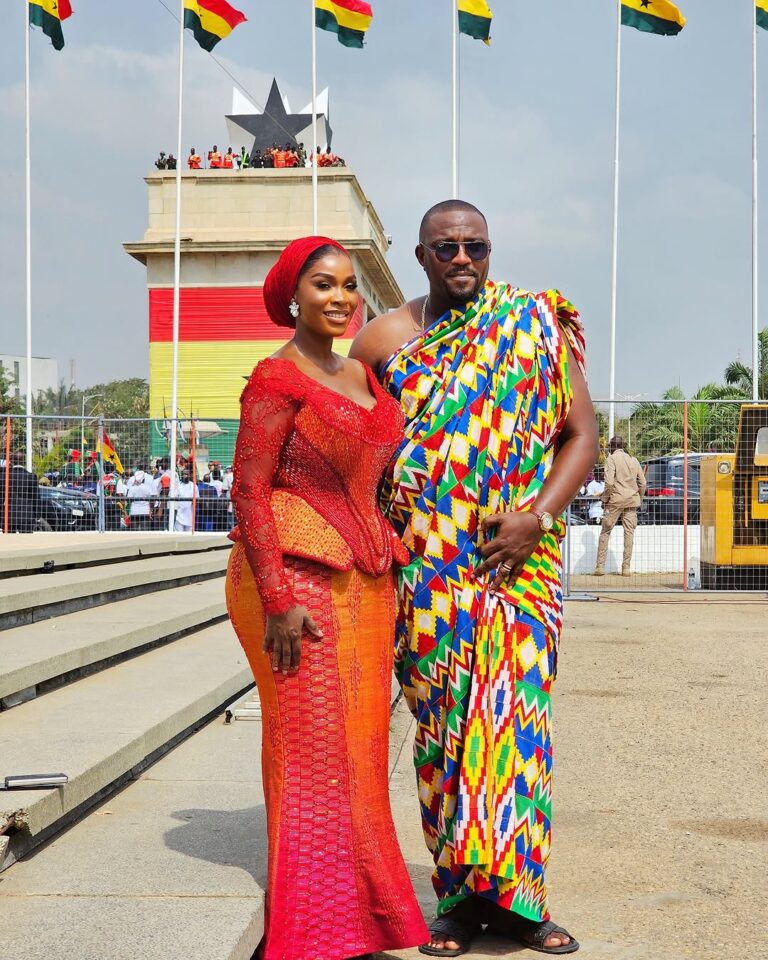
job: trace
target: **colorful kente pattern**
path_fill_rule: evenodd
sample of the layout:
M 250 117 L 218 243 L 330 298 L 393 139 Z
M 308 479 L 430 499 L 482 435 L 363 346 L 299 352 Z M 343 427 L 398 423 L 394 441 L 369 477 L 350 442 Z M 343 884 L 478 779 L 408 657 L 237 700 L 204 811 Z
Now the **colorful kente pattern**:
M 412 555 L 399 577 L 400 600 L 396 637 L 396 666 L 405 696 L 418 721 L 414 752 L 425 839 L 436 863 L 433 880 L 442 914 L 474 892 L 536 921 L 547 917 L 544 871 L 550 846 L 551 754 L 549 738 L 549 695 L 562 619 L 560 540 L 564 524 L 542 539 L 517 581 L 490 595 L 488 575 L 470 581 L 469 574 L 480 562 L 481 521 L 494 513 L 530 507 L 549 473 L 571 400 L 565 331 L 575 360 L 583 366 L 584 342 L 576 309 L 556 291 L 535 294 L 489 281 L 475 302 L 443 316 L 386 362 L 382 382 L 401 403 L 407 419 L 405 437 L 389 468 L 382 491 L 383 508 Z

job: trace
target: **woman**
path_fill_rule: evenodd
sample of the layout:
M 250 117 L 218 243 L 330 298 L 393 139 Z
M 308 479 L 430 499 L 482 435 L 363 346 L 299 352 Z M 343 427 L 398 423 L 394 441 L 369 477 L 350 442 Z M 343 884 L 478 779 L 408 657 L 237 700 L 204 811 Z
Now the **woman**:
M 405 559 L 403 548 L 376 507 L 376 490 L 382 471 L 401 437 L 403 420 L 397 404 L 383 392 L 369 368 L 332 353 L 333 340 L 345 333 L 359 302 L 355 275 L 349 255 L 336 241 L 315 237 L 291 242 L 267 278 L 263 292 L 269 316 L 279 325 L 295 327 L 294 337 L 272 357 L 258 364 L 243 394 L 232 493 L 238 520 L 227 580 L 228 609 L 256 678 L 264 716 L 262 761 L 268 828 L 268 885 L 263 960 L 334 960 L 425 943 L 428 937 L 398 845 L 389 808 L 387 777 L 389 702 L 395 612 L 392 561 Z

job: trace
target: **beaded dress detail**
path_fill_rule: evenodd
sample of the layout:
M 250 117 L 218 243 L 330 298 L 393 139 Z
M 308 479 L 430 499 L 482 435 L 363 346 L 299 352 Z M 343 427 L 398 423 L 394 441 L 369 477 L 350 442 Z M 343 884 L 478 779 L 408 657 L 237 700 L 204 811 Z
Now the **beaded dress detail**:
M 416 946 L 430 939 L 399 848 L 389 804 L 387 755 L 395 621 L 395 589 L 391 563 L 407 559 L 404 549 L 380 513 L 376 502 L 379 479 L 403 432 L 400 406 L 381 389 L 368 369 L 372 408 L 367 409 L 309 378 L 288 360 L 272 359 L 259 363 L 243 393 L 241 426 L 236 449 L 233 495 L 239 522 L 227 577 L 227 609 L 255 676 L 263 713 L 262 765 L 268 839 L 268 871 L 262 960 L 337 960 Z M 263 645 L 267 615 L 282 613 L 295 604 L 304 606 L 322 632 L 322 639 L 303 638 L 299 671 L 288 675 L 273 672 Z
M 375 577 L 390 569 L 394 558 L 404 563 L 408 556 L 377 507 L 377 489 L 382 473 L 402 435 L 404 419 L 398 403 L 382 390 L 369 368 L 365 368 L 375 404 L 370 410 L 308 377 L 290 361 L 272 357 L 257 365 L 241 398 L 241 423 L 233 465 L 235 478 L 232 492 L 239 523 L 230 538 L 245 541 L 267 614 L 283 613 L 297 602 L 288 585 L 283 566 L 283 551 L 272 507 L 273 492 L 280 491 L 295 494 L 320 515 L 347 544 L 355 567 Z M 322 524 L 314 524 L 304 520 L 309 558 L 324 556 L 316 537 L 327 532 Z

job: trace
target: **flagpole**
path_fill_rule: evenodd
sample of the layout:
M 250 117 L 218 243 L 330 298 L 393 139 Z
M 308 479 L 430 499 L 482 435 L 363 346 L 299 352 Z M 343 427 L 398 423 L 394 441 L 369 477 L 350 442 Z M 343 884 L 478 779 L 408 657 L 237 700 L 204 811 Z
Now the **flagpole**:
M 452 144 L 452 197 L 458 200 L 459 192 L 459 120 L 458 97 L 458 19 L 457 0 L 449 0 L 452 19 Z
M 182 189 L 181 177 L 183 100 L 184 56 L 184 0 L 180 0 L 179 37 L 178 108 L 176 182 L 176 207 L 174 249 L 174 267 L 172 353 L 171 424 L 170 457 L 170 476 L 168 526 L 169 532 L 173 532 L 175 523 L 177 486 L 176 468 L 177 446 L 178 384 L 178 367 L 180 312 L 181 225 Z
M 759 400 L 760 371 L 759 366 L 759 322 L 758 309 L 759 287 L 758 238 L 758 122 L 757 97 L 757 11 L 753 2 L 752 21 L 753 21 L 752 52 L 752 229 L 752 394 L 753 401 Z
M 309 0 L 311 15 L 311 23 L 312 49 L 311 53 L 312 71 L 312 133 L 313 137 L 312 162 L 312 235 L 317 236 L 319 232 L 318 217 L 318 150 L 317 107 L 317 31 L 315 23 L 315 0 Z
M 609 396 L 610 400 L 609 415 L 609 438 L 614 435 L 615 425 L 616 358 L 617 287 L 618 273 L 618 253 L 620 162 L 620 123 L 621 89 L 621 0 L 617 0 L 616 63 L 614 161 L 613 212 L 610 334 L 609 341 Z
M 31 115 L 30 92 L 30 31 L 28 19 L 28 3 L 24 2 L 25 11 L 23 20 L 25 33 L 25 259 L 26 369 L 26 396 L 25 400 L 26 422 L 26 470 L 32 471 L 32 309 L 31 214 Z

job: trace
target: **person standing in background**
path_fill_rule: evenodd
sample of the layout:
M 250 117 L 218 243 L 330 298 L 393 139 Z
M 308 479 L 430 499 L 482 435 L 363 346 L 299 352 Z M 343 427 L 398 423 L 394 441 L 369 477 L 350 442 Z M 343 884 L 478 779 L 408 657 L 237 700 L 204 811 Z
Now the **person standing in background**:
M 630 576 L 634 534 L 637 524 L 637 510 L 640 506 L 647 486 L 646 478 L 639 461 L 624 449 L 624 438 L 615 435 L 609 442 L 609 453 L 605 465 L 605 490 L 602 498 L 605 505 L 594 576 L 604 576 L 610 534 L 617 522 L 621 520 L 624 532 L 624 544 L 621 576 Z

